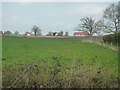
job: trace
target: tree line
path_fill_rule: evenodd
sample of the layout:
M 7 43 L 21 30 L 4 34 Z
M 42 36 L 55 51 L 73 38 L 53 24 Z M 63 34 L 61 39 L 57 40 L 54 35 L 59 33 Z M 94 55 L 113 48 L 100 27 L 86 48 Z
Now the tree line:
M 95 34 L 99 35 L 101 32 L 104 33 L 115 33 L 120 32 L 120 2 L 117 3 L 119 4 L 112 4 L 103 11 L 103 18 L 99 20 L 97 20 L 92 17 L 85 17 L 81 19 L 80 20 L 81 24 L 79 24 L 77 28 L 74 29 L 77 31 L 82 31 L 87 33 L 87 35 L 93 36 Z M 41 35 L 42 35 L 41 31 L 43 31 L 37 26 L 33 26 L 32 29 L 33 34 L 34 32 L 34 36 Z M 48 32 L 47 36 L 63 36 L 63 31 L 59 31 L 61 32 Z M 0 30 L 0 34 L 12 34 L 12 32 L 8 31 L 3 32 L 1 31 Z M 15 35 L 19 35 L 19 32 L 17 31 L 14 32 Z M 68 36 L 68 32 L 65 32 L 64 36 Z M 25 35 L 29 34 L 27 33 L 29 32 L 25 32 Z
M 22 35 L 26 35 L 30 34 L 36 36 L 41 36 L 42 35 L 41 31 L 43 31 L 37 26 L 33 26 L 31 32 L 26 32 Z M 65 32 L 65 33 L 62 31 L 58 32 L 48 32 L 47 36 L 68 36 L 68 32 Z M 21 34 L 17 31 L 16 30 L 13 34 L 11 31 L 4 31 L 6 32 L 0 31 L 0 34 L 5 35 L 19 35 Z M 33 32 L 33 33 L 32 34 L 32 32 Z
M 91 17 L 87 17 L 80 19 L 81 25 L 80 23 L 76 29 L 78 31 L 82 31 L 87 32 L 87 34 L 91 36 L 96 33 L 97 35 L 101 32 L 106 33 L 115 33 L 120 32 L 120 27 L 119 29 L 120 25 L 119 27 L 120 21 L 120 2 L 117 4 L 112 4 L 103 11 L 103 18 L 99 20 L 95 20 L 95 19 Z

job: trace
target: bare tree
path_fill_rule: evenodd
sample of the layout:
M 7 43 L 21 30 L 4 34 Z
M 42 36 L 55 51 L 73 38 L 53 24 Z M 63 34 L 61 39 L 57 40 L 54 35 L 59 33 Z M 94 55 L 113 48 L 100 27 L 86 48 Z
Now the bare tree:
M 12 32 L 10 31 L 5 31 L 4 34 L 7 35 L 12 35 Z
M 32 31 L 33 31 L 35 36 L 36 36 L 38 32 L 41 33 L 41 29 L 39 27 L 35 26 L 33 26 Z
M 104 10 L 104 14 L 103 17 L 105 18 L 106 24 L 106 29 L 110 32 L 117 32 L 118 30 L 118 20 L 120 17 L 120 15 L 118 11 L 120 9 L 119 5 L 115 4 L 117 5 L 113 4 L 111 4 L 109 7 Z
M 104 22 L 101 20 L 99 20 L 97 21 L 90 17 L 87 17 L 83 18 L 79 21 L 81 21 L 81 25 L 80 23 L 79 26 L 77 30 L 79 31 L 83 31 L 87 33 L 87 34 L 92 36 L 94 33 L 99 34 L 97 33 L 101 33 L 100 32 L 104 27 Z
M 53 36 L 56 36 L 57 32 L 53 32 Z
M 63 31 L 60 31 L 57 36 L 63 36 Z
M 42 35 L 41 30 L 38 30 L 36 33 L 37 36 L 41 36 Z
M 17 35 L 20 33 L 17 31 L 15 31 L 14 34 Z

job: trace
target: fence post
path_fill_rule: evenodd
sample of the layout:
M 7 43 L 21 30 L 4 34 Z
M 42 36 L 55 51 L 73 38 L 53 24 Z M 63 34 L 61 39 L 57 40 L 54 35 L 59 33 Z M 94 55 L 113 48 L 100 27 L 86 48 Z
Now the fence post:
M 112 46 L 112 41 L 111 43 L 111 48 Z

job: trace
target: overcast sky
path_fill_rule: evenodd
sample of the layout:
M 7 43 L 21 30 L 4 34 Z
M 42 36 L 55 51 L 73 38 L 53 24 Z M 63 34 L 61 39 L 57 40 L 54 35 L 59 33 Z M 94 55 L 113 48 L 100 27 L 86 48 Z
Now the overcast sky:
M 27 31 L 29 31 L 30 32 L 33 25 L 35 25 L 39 26 L 42 30 L 42 34 L 44 35 L 51 31 L 67 31 L 71 34 L 73 34 L 74 30 L 74 28 L 78 26 L 79 23 L 80 25 L 80 19 L 88 16 L 97 19 L 101 19 L 103 14 L 103 10 L 107 7 L 112 3 L 118 3 L 116 2 L 2 2 L 2 29 L 5 30 L 9 30 L 13 32 L 15 31 L 19 31 L 20 33 L 24 33 Z

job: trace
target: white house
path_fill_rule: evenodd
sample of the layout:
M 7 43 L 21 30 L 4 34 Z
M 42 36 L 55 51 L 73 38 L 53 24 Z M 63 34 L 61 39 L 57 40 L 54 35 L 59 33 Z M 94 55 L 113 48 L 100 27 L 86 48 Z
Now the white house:
M 27 32 L 27 34 L 25 35 L 30 36 L 34 34 L 31 32 Z

